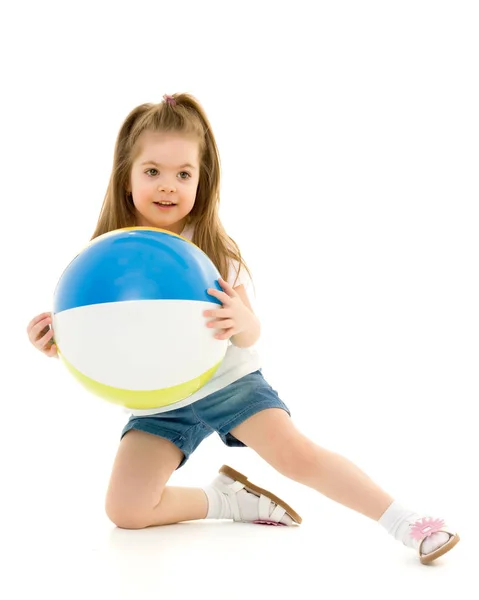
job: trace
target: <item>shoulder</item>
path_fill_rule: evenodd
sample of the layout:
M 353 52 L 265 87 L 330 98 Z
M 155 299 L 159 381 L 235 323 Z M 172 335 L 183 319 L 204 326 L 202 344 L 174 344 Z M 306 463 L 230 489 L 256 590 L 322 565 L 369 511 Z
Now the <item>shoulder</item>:
M 228 273 L 227 282 L 234 287 L 242 285 L 247 289 L 252 286 L 252 282 L 247 270 L 241 265 L 239 261 L 233 258 L 228 258 Z M 187 224 L 180 235 L 184 238 L 192 241 L 194 236 L 195 228 L 194 224 Z

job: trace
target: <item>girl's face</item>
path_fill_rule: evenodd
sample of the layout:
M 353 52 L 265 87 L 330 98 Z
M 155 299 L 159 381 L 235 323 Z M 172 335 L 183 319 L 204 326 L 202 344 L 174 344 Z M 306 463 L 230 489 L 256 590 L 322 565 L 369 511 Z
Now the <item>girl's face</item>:
M 137 217 L 137 226 L 157 227 L 180 235 L 186 223 L 188 215 L 194 206 L 200 173 L 198 141 L 175 132 L 163 133 L 144 131 L 137 140 L 139 151 L 132 165 L 129 190 L 132 195 Z

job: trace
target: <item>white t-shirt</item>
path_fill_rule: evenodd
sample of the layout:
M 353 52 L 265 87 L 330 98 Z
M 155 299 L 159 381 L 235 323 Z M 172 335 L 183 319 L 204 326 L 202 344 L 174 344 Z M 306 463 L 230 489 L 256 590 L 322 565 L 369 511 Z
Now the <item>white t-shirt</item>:
M 188 397 L 172 405 L 153 409 L 127 409 L 127 412 L 137 416 L 156 414 L 173 410 L 193 403 L 225 387 L 244 376 L 249 374 L 261 368 L 261 359 L 254 346 L 247 348 L 240 348 L 228 341 L 227 351 L 221 364 L 211 379 L 199 390 Z M 251 301 L 253 294 L 253 288 L 251 280 L 244 268 L 240 269 L 239 276 L 235 284 L 239 264 L 231 259 L 230 263 L 227 282 L 237 287 L 243 284 Z M 181 236 L 192 241 L 195 226 L 188 226 L 182 231 Z

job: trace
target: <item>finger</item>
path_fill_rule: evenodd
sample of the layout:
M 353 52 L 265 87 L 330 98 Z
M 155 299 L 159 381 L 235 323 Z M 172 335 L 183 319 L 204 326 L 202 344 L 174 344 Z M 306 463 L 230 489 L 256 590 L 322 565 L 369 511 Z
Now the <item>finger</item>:
M 47 345 L 50 346 L 49 342 L 52 340 L 54 333 L 52 329 L 49 329 L 47 333 L 38 339 L 35 344 L 37 348 L 41 350 L 45 350 L 47 349 Z
M 219 278 L 219 282 L 221 286 L 226 292 L 230 297 L 234 297 L 238 296 L 237 292 L 234 289 L 228 282 L 221 278 Z
M 207 290 L 208 294 L 215 297 L 219 299 L 223 304 L 228 305 L 230 301 L 230 296 L 224 292 L 221 291 L 213 288 L 211 288 Z
M 51 317 L 47 316 L 47 317 L 40 321 L 35 325 L 33 327 L 30 331 L 30 337 L 31 341 L 36 342 L 47 330 L 47 328 L 50 329 Z
M 219 340 L 224 340 L 228 339 L 234 335 L 235 335 L 235 330 L 232 328 L 229 329 L 224 331 L 224 332 L 216 334 L 215 335 L 214 337 Z
M 57 348 L 56 344 L 52 344 L 52 346 L 46 350 L 44 350 L 44 354 L 48 357 L 52 357 L 57 356 Z
M 47 317 L 35 325 L 31 331 L 31 335 L 34 341 L 38 340 L 46 333 L 51 329 L 51 325 L 52 321 L 50 317 Z
M 231 319 L 224 319 L 222 320 L 217 320 L 211 321 L 206 325 L 209 327 L 219 329 L 225 329 L 234 328 L 235 325 L 233 320 Z
M 27 327 L 27 332 L 28 332 L 39 322 L 48 317 L 52 317 L 50 312 L 45 312 L 38 315 L 32 319 L 29 323 Z
M 203 312 L 203 315 L 207 317 L 212 317 L 220 319 L 225 318 L 231 318 L 232 316 L 232 310 L 227 308 L 219 308 L 221 309 L 213 310 L 207 310 Z

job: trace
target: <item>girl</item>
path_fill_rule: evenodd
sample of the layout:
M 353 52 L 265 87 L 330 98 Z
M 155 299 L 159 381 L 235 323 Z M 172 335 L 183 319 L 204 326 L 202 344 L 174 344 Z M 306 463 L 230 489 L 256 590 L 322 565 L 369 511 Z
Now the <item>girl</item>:
M 178 406 L 146 411 L 135 410 L 123 430 L 107 493 L 106 512 L 111 521 L 119 527 L 132 529 L 209 518 L 280 525 L 300 524 L 302 518 L 280 498 L 250 482 L 244 475 L 224 465 L 215 480 L 203 489 L 166 486 L 171 474 L 185 463 L 202 440 L 216 431 L 227 446 L 249 446 L 279 472 L 376 521 L 400 542 L 416 550 L 422 563 L 430 563 L 457 544 L 459 536 L 445 528 L 444 521 L 417 514 L 403 507 L 346 458 L 322 448 L 304 436 L 293 424 L 288 408 L 262 376 L 260 359 L 253 346 L 260 336 L 260 324 L 248 298 L 249 271 L 235 242 L 226 234 L 218 215 L 220 180 L 220 159 L 208 117 L 195 98 L 186 94 L 166 96 L 160 104 L 141 104 L 129 114 L 120 129 L 116 143 L 113 169 L 97 226 L 91 239 L 112 230 L 132 226 L 149 226 L 171 231 L 191 240 L 205 252 L 216 265 L 222 277 L 219 281 L 222 291 L 212 289 L 208 292 L 220 300 L 222 307 L 204 312 L 205 324 L 218 339 L 229 340 L 226 357 L 212 380 Z M 29 323 L 27 330 L 31 343 L 48 357 L 57 356 L 50 313 L 42 313 Z

